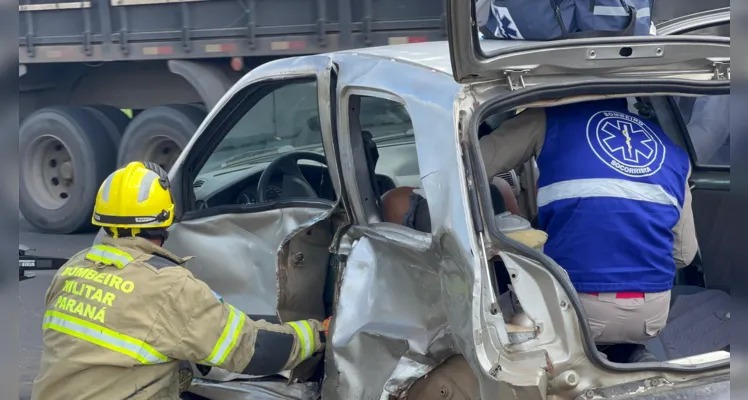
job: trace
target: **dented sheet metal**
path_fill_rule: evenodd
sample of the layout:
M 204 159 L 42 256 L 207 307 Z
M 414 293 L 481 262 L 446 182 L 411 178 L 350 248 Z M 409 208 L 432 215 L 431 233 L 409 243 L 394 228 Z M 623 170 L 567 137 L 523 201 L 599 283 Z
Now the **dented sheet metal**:
M 333 61 L 340 66 L 337 93 L 341 100 L 352 90 L 392 93 L 403 102 L 411 118 L 415 135 L 421 189 L 429 200 L 432 234 L 425 234 L 393 224 L 374 223 L 355 206 L 351 211 L 359 222 L 348 234 L 353 244 L 339 283 L 339 297 L 333 316 L 331 344 L 327 347 L 322 399 L 336 400 L 389 398 L 402 395 L 412 383 L 436 367 L 452 354 L 463 353 L 474 370 L 478 370 L 473 332 L 475 279 L 479 257 L 466 202 L 467 185 L 456 135 L 455 97 L 465 95 L 449 74 L 433 71 L 425 74 L 423 69 L 393 60 L 388 56 L 376 54 L 363 57 L 350 52 L 332 54 Z M 363 198 L 357 187 L 352 160 L 356 157 L 347 141 L 348 132 L 342 129 L 339 133 L 342 172 L 350 197 Z M 435 56 L 429 52 L 411 52 L 404 46 L 398 49 L 398 56 L 406 55 L 421 59 Z
M 169 250 L 179 255 L 201 255 L 188 262 L 187 268 L 221 295 L 228 302 L 248 314 L 276 316 L 277 302 L 277 285 L 276 262 L 280 246 L 292 232 L 329 212 L 328 210 L 308 208 L 285 208 L 256 213 L 226 214 L 186 221 L 173 226 L 165 246 Z
M 440 262 L 431 245 L 430 235 L 416 233 L 395 225 L 381 223 L 375 228 L 354 229 L 349 233 L 358 240 L 348 257 L 341 284 L 339 302 L 335 318 L 331 343 L 327 350 L 327 375 L 323 389 L 323 399 L 363 399 L 386 398 L 390 395 L 397 396 L 415 380 L 432 369 L 454 352 L 445 312 L 441 304 Z
M 319 385 L 313 382 L 288 384 L 284 381 L 249 381 L 217 382 L 204 379 L 194 379 L 191 387 L 190 392 L 209 398 L 214 398 L 216 392 L 220 393 L 220 400 L 314 400 L 318 397 Z

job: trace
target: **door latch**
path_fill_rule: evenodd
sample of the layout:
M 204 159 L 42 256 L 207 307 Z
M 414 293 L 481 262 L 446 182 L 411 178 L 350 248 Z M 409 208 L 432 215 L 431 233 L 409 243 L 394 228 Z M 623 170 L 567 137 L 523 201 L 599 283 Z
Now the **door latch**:
M 503 72 L 507 80 L 508 89 L 513 91 L 525 88 L 526 86 L 523 76 L 529 72 L 529 69 L 523 69 L 521 70 L 504 70 Z
M 712 64 L 714 69 L 712 80 L 730 80 L 730 62 L 716 62 Z

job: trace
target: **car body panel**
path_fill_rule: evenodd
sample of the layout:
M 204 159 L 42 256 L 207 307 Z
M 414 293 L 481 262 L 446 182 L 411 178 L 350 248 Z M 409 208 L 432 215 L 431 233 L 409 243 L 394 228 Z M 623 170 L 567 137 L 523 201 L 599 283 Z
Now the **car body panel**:
M 315 220 L 322 218 L 330 211 L 323 209 L 289 207 L 253 213 L 215 215 L 181 222 L 172 229 L 166 247 L 175 254 L 197 255 L 187 263 L 188 269 L 215 290 L 228 302 L 246 313 L 256 315 L 276 315 L 277 305 L 277 274 L 273 266 L 277 264 L 278 251 L 291 233 Z
M 687 15 L 664 22 L 656 26 L 658 36 L 677 35 L 719 26 L 729 24 L 730 22 L 730 6 L 717 9 L 704 11 L 690 15 Z
M 508 241 L 505 248 L 496 248 L 476 214 L 476 179 L 470 159 L 478 146 L 464 131 L 478 106 L 512 91 L 498 82 L 459 84 L 453 79 L 448 43 L 422 43 L 278 60 L 253 70 L 231 89 L 207 117 L 170 172 L 176 190 L 184 194 L 190 158 L 203 150 L 200 146 L 221 108 L 241 90 L 262 81 L 314 75 L 320 80 L 319 99 L 324 147 L 340 201 L 334 203 L 319 201 L 318 205 L 279 203 L 204 212 L 192 210 L 183 202 L 190 197 L 176 194 L 180 219 L 172 228 L 166 247 L 179 255 L 197 255 L 186 266 L 230 302 L 248 314 L 277 315 L 281 321 L 324 317 L 322 303 L 307 300 L 322 292 L 331 254 L 345 259 L 338 270 L 322 392 L 325 399 L 385 398 L 403 395 L 411 383 L 431 371 L 450 355 L 463 354 L 479 380 L 483 398 L 518 399 L 546 399 L 549 391 L 559 398 L 575 398 L 588 388 L 607 388 L 629 382 L 647 382 L 660 377 L 677 386 L 699 379 L 727 374 L 730 366 L 719 360 L 697 366 L 672 363 L 644 366 L 617 366 L 591 356 L 594 351 L 580 303 L 562 269 L 550 260 Z M 429 202 L 432 232 L 425 235 L 399 225 L 382 223 L 369 199 L 371 190 L 361 178 L 361 156 L 356 150 L 349 118 L 350 95 L 377 95 L 402 103 L 412 119 L 421 185 Z M 498 301 L 491 289 L 488 259 L 498 254 L 517 277 L 516 292 L 538 329 L 529 339 L 517 341 L 512 328 L 494 308 Z M 214 399 L 257 398 L 268 381 L 208 381 L 197 375 L 195 393 Z M 277 395 L 266 394 L 268 398 L 304 398 L 295 383 Z M 310 365 L 303 366 L 287 376 L 307 378 Z M 564 386 L 556 380 L 576 373 L 576 384 Z M 660 390 L 641 383 L 637 393 L 648 395 Z M 604 78 L 579 75 L 588 82 Z
M 433 305 L 440 303 L 441 293 L 439 256 L 433 245 L 431 235 L 409 232 L 394 224 L 381 223 L 362 228 L 352 228 L 349 234 L 356 241 L 349 255 L 342 277 L 332 336 L 327 348 L 326 374 L 323 386 L 323 398 L 355 399 L 380 398 L 384 393 L 397 396 L 419 377 L 433 369 L 453 353 L 452 347 L 453 340 L 445 311 Z

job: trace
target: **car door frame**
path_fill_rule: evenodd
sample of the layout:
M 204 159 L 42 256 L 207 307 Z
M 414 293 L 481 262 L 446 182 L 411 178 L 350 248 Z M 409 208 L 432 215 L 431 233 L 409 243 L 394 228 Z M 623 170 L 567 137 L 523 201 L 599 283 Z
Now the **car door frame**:
M 249 73 L 226 94 L 212 111 L 176 162 L 170 176 L 174 183 L 174 198 L 177 208 L 175 221 L 170 230 L 172 238 L 167 245 L 176 239 L 178 249 L 183 225 L 188 227 L 185 232 L 193 232 L 205 220 L 220 224 L 232 220 L 236 220 L 234 235 L 240 239 L 241 232 L 246 232 L 251 236 L 256 236 L 259 241 L 250 243 L 250 247 L 256 246 L 265 251 L 276 250 L 274 256 L 263 253 L 265 258 L 274 257 L 273 276 L 277 275 L 280 268 L 288 269 L 286 265 L 279 265 L 284 246 L 298 233 L 324 220 L 337 210 L 343 194 L 340 190 L 340 175 L 336 153 L 332 150 L 335 125 L 329 105 L 333 78 L 333 65 L 326 55 L 316 55 L 281 60 L 263 65 Z M 337 197 L 336 201 L 321 199 L 282 199 L 260 204 L 219 206 L 214 208 L 194 209 L 195 194 L 191 186 L 204 162 L 228 133 L 230 129 L 221 130 L 221 126 L 238 109 L 229 107 L 231 102 L 237 95 L 247 97 L 246 89 L 272 82 L 297 80 L 306 78 L 317 79 L 317 97 L 323 146 L 331 178 Z M 229 291 L 221 292 L 225 279 L 220 279 L 220 274 L 211 267 L 206 277 L 199 273 L 206 268 L 202 264 L 221 256 L 220 250 L 213 246 L 213 254 L 188 254 L 196 257 L 197 265 L 188 268 L 209 284 L 215 279 L 216 288 L 228 302 L 237 301 L 235 305 L 247 312 L 266 315 L 278 313 L 281 307 L 281 293 L 287 292 L 286 288 L 276 288 L 275 309 L 270 310 L 270 298 L 257 292 L 249 296 L 240 291 L 239 283 Z M 272 233 L 281 239 L 281 243 L 269 243 L 267 236 L 240 226 L 243 216 L 274 210 L 294 209 L 295 208 L 307 209 L 304 214 L 292 213 L 287 215 L 294 220 L 308 214 L 317 215 L 306 222 L 298 220 L 292 232 L 278 232 Z M 293 269 L 294 274 L 311 273 L 314 269 L 309 267 L 305 269 Z M 225 259 L 220 262 L 231 264 L 242 261 Z M 194 245 L 179 251 L 195 251 Z M 255 266 L 263 268 L 265 261 L 260 260 Z M 185 208 L 186 201 L 192 203 L 191 208 Z M 316 208 L 320 213 L 308 213 Z M 256 302 L 258 296 L 266 301 Z M 239 274 L 235 267 L 231 272 Z M 250 249 L 240 249 L 246 253 Z M 285 225 L 292 223 L 290 218 Z M 187 240 L 196 240 L 190 236 Z
M 407 385 L 398 380 L 397 370 L 386 378 L 379 372 L 369 374 L 366 385 L 348 385 L 349 377 L 364 376 L 366 363 L 360 363 L 360 369 L 343 371 L 338 365 L 337 356 L 351 350 L 347 346 L 365 336 L 378 337 L 370 342 L 366 353 L 354 353 L 358 358 L 346 360 L 348 366 L 355 365 L 354 361 L 389 362 L 391 357 L 405 361 L 410 354 L 393 344 L 399 342 L 408 343 L 408 349 L 429 347 L 430 352 L 419 361 L 432 368 L 442 363 L 445 351 L 452 343 L 447 335 L 433 335 L 437 338 L 431 343 L 424 343 L 421 338 L 410 337 L 406 333 L 417 329 L 430 329 L 429 335 L 440 330 L 447 331 L 447 315 L 438 307 L 434 307 L 430 302 L 413 300 L 413 288 L 417 286 L 421 297 L 436 296 L 442 291 L 439 279 L 440 259 L 435 249 L 433 232 L 422 232 L 400 225 L 382 221 L 379 206 L 375 200 L 368 165 L 365 160 L 361 139 L 353 136 L 362 134 L 360 124 L 352 127 L 351 116 L 355 102 L 350 101 L 353 96 L 370 96 L 399 103 L 404 106 L 413 124 L 415 116 L 408 107 L 408 102 L 387 88 L 352 84 L 339 88 L 335 104 L 338 110 L 338 141 L 336 145 L 341 164 L 347 167 L 340 173 L 350 207 L 351 224 L 346 234 L 345 268 L 339 271 L 331 332 L 333 340 L 328 343 L 325 370 L 327 375 L 323 385 L 323 393 L 334 393 L 342 398 L 359 398 L 366 395 L 375 387 L 383 391 L 375 395 L 393 394 L 383 389 L 403 391 Z M 372 292 L 373 299 L 353 292 L 356 287 Z M 409 304 L 400 312 L 387 314 L 384 310 L 394 309 L 398 305 Z M 370 307 L 363 307 L 362 300 L 372 301 Z M 413 371 L 399 371 L 402 375 Z
M 666 21 L 656 25 L 656 31 L 658 36 L 667 36 L 687 34 L 694 31 L 714 27 L 722 24 L 726 21 L 730 22 L 730 6 L 721 8 L 700 12 L 683 16 Z
M 317 79 L 318 103 L 323 147 L 334 189 L 338 198 L 342 195 L 340 175 L 337 158 L 334 154 L 333 139 L 335 122 L 329 105 L 331 92 L 333 64 L 328 56 L 316 55 L 275 61 L 257 68 L 248 74 L 233 86 L 210 112 L 177 160 L 169 173 L 175 204 L 175 224 L 220 213 L 210 209 L 194 210 L 194 191 L 189 189 L 203 164 L 230 130 L 220 132 L 220 126 L 214 126 L 224 122 L 231 113 L 224 108 L 238 95 L 243 94 L 246 89 L 274 82 L 307 78 Z M 318 201 L 293 199 L 293 203 L 313 207 L 319 207 Z M 194 159 L 194 149 L 203 155 L 201 159 Z M 261 209 L 268 209 L 268 203 L 254 205 Z M 281 205 L 283 200 L 272 202 L 276 205 Z M 246 208 L 251 212 L 253 205 Z M 190 173 L 185 173 L 186 168 Z M 191 204 L 190 208 L 185 206 Z

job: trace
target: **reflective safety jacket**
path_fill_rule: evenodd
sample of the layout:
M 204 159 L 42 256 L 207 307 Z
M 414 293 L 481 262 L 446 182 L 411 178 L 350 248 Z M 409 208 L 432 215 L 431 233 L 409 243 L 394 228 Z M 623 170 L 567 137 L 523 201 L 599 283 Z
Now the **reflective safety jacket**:
M 673 229 L 679 221 L 684 203 L 690 164 L 687 154 L 670 140 L 660 127 L 650 121 L 629 112 L 624 98 L 572 104 L 546 109 L 546 133 L 543 147 L 537 162 L 540 173 L 538 184 L 539 226 L 550 235 L 544 251 L 567 271 L 578 292 L 662 292 L 672 288 L 676 267 L 672 252 L 674 241 Z
M 539 171 L 538 187 L 539 227 L 549 235 L 544 251 L 567 271 L 578 292 L 661 292 L 671 288 L 676 267 L 686 267 L 695 258 L 698 247 L 694 224 L 691 195 L 687 180 L 691 168 L 687 153 L 672 142 L 656 124 L 629 112 L 624 98 L 571 104 L 554 107 L 528 109 L 502 123 L 500 127 L 480 139 L 481 152 L 488 177 L 519 168 L 535 154 Z
M 220 297 L 183 267 L 185 260 L 142 238 L 118 238 L 105 237 L 102 243 L 75 255 L 56 274 L 46 295 L 46 310 L 43 322 L 43 351 L 39 375 L 34 382 L 32 396 L 33 400 L 142 399 L 179 399 L 180 361 L 188 361 L 250 375 L 265 375 L 291 369 L 323 348 L 322 325 L 314 320 L 292 322 L 282 325 L 252 320 Z

